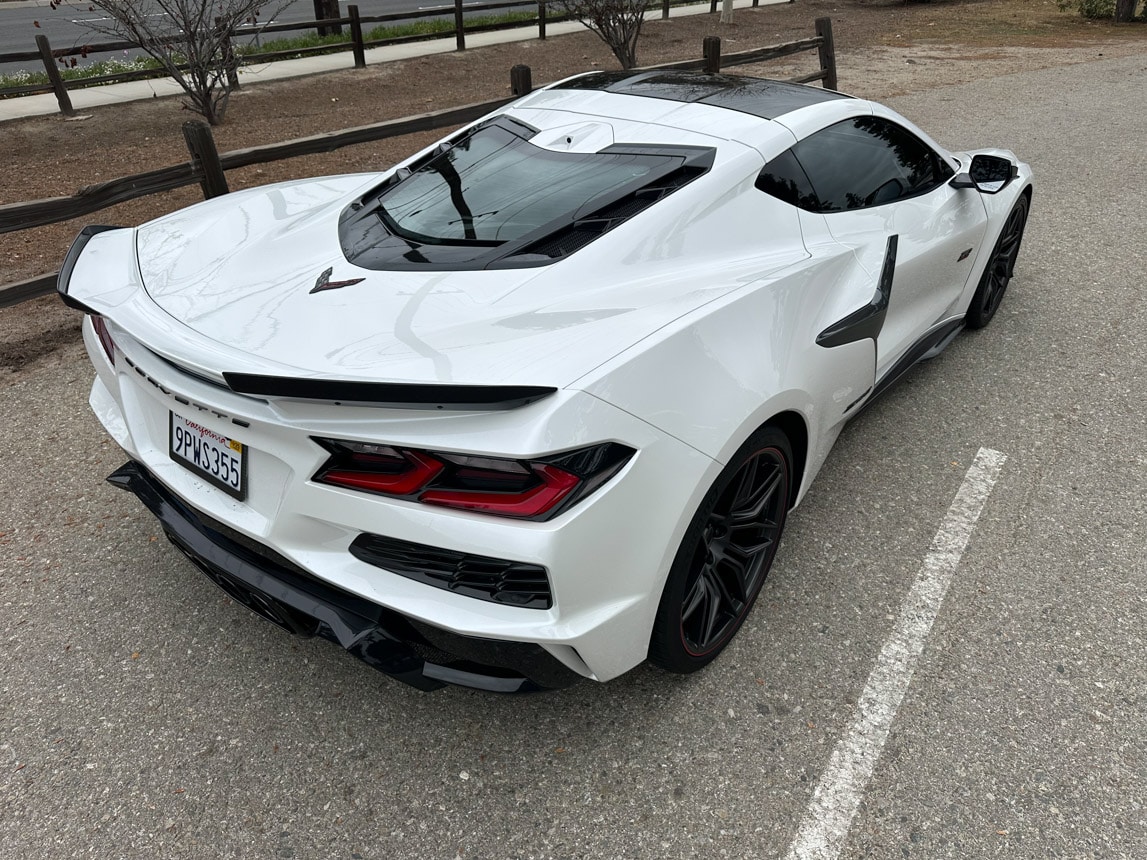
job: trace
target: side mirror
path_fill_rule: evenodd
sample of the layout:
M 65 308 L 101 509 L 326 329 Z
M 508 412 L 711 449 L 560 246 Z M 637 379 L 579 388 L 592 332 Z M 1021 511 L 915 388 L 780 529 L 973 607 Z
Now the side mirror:
M 994 194 L 999 192 L 1018 175 L 1018 166 L 1007 158 L 979 153 L 973 157 L 968 172 L 957 174 L 949 183 L 952 188 L 975 188 L 983 193 Z

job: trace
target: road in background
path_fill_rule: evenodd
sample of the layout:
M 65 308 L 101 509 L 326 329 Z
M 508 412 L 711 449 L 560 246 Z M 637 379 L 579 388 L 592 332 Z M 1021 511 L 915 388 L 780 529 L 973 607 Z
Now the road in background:
M 46 0 L 19 0 L 9 3 L 0 2 L 0 54 L 36 50 L 35 35 L 46 34 L 53 49 L 115 41 L 112 37 L 93 32 L 89 21 L 102 18 L 100 11 L 87 11 L 87 5 L 79 0 L 73 6 L 65 5 L 53 10 Z M 366 16 L 429 10 L 441 8 L 443 17 L 453 17 L 453 5 L 424 0 L 357 0 L 361 16 Z M 270 19 L 260 17 L 263 24 L 315 20 L 313 0 L 291 0 L 281 7 L 273 0 L 264 6 L 264 15 L 275 13 Z M 0 63 L 0 74 L 10 74 L 19 70 L 42 71 L 42 63 L 36 60 L 22 63 Z M 142 52 L 122 52 L 118 54 L 96 54 L 81 63 L 108 59 L 115 56 L 125 60 Z M 283 33 L 270 34 L 265 38 L 287 38 L 309 32 L 300 30 Z M 467 0 L 464 5 L 476 5 L 488 0 Z M 339 7 L 345 15 L 347 1 L 342 0 Z M 526 2 L 522 6 L 536 8 L 536 3 Z M 374 25 L 365 25 L 363 30 L 368 31 Z M 257 36 L 250 36 L 248 41 L 256 41 Z
M 1032 216 L 1016 276 L 995 321 L 982 332 L 964 334 L 848 427 L 789 528 L 759 603 L 730 649 L 704 673 L 682 679 L 643 667 L 605 686 L 587 682 L 559 693 L 509 699 L 455 689 L 424 695 L 373 672 L 326 642 L 293 640 L 231 602 L 166 543 L 138 502 L 101 481 L 123 458 L 85 406 L 91 373 L 77 344 L 41 360 L 0 389 L 0 694 L 0 843 L 12 857 L 223 858 L 783 858 L 951 502 L 981 446 L 1008 455 L 962 557 L 841 852 L 840 858 L 1134 858 L 1147 856 L 1147 321 L 1141 244 L 1132 240 L 1147 214 L 1147 174 L 1138 169 L 1147 114 L 1125 107 L 1141 103 L 1147 79 L 1143 55 L 1013 75 L 894 99 L 891 103 L 952 148 L 1007 145 L 1033 164 L 1037 181 Z

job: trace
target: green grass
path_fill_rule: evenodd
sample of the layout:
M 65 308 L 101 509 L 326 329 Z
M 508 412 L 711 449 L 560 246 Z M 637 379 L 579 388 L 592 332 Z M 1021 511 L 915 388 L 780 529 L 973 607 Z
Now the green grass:
M 80 80 L 114 74 L 149 69 L 159 69 L 161 64 L 149 57 L 141 57 L 134 60 L 123 60 L 115 58 L 97 61 L 87 64 L 79 61 L 75 67 L 60 66 L 60 74 L 65 81 Z M 0 88 L 36 85 L 46 85 L 50 83 L 46 71 L 29 71 L 21 70 L 10 74 L 0 75 Z
M 350 41 L 349 26 L 344 26 L 342 34 L 322 36 L 312 33 L 252 43 L 236 47 L 236 53 L 242 56 L 264 53 L 313 49 L 328 45 L 339 45 Z M 364 33 L 364 41 L 369 42 L 400 38 L 425 37 L 448 34 L 454 31 L 453 19 L 423 19 L 396 25 L 382 25 Z M 501 14 L 473 17 L 466 20 L 466 30 L 488 26 L 532 22 L 537 19 L 534 12 L 518 11 Z
M 258 43 L 235 44 L 235 53 L 240 57 L 257 54 L 280 51 L 295 51 L 320 47 L 324 45 L 338 45 L 350 40 L 349 28 L 344 28 L 344 33 L 320 36 L 314 33 L 266 40 Z

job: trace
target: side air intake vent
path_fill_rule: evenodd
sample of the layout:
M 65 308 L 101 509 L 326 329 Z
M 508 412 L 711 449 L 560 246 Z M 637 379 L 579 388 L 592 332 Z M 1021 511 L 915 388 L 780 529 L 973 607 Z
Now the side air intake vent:
M 517 250 L 508 260 L 518 256 L 535 255 L 556 259 L 569 255 L 688 183 L 705 173 L 708 168 L 690 165 L 686 165 L 587 216 L 579 219 L 538 241 Z
M 552 607 L 552 595 L 546 569 L 542 566 L 463 553 L 371 534 L 362 534 L 353 541 L 349 550 L 359 560 L 408 578 L 474 598 L 525 608 L 546 609 Z

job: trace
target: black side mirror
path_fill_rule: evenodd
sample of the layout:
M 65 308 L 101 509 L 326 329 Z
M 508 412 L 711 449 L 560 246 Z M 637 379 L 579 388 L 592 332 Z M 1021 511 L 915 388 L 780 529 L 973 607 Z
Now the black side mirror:
M 1018 175 L 1018 166 L 1006 158 L 984 154 L 974 155 L 967 173 L 957 174 L 949 183 L 952 188 L 975 188 L 983 193 L 996 194 Z

